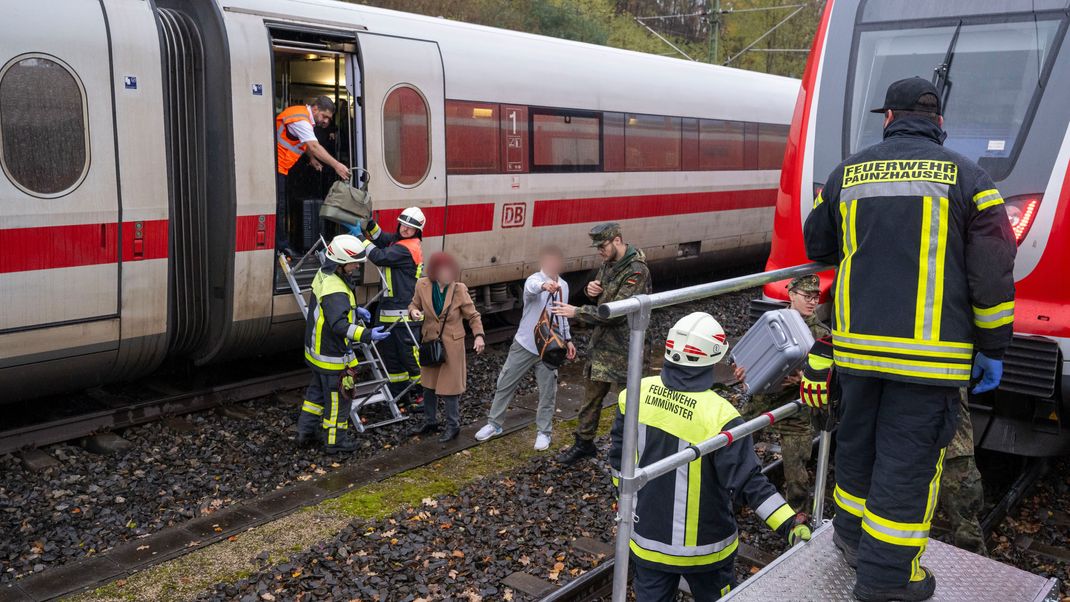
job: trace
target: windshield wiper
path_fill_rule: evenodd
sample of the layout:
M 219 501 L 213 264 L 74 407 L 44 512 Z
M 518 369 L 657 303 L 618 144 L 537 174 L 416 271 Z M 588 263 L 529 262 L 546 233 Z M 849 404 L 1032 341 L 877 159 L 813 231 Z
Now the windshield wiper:
M 946 112 L 947 102 L 952 87 L 952 83 L 949 76 L 956 48 L 963 22 L 960 19 L 954 31 L 947 49 L 942 63 L 934 68 L 934 73 L 932 82 L 940 94 L 941 106 Z

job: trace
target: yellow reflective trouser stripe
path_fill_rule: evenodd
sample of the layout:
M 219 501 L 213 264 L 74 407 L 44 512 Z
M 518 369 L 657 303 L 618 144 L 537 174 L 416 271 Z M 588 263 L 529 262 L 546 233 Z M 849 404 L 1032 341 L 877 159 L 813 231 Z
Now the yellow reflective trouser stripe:
M 330 413 L 324 415 L 323 426 L 327 431 L 327 442 L 330 446 L 336 443 L 339 402 L 337 392 L 330 392 Z
M 725 585 L 720 591 L 721 598 L 727 595 L 730 591 L 731 587 L 730 585 Z
M 971 365 L 963 363 L 949 363 L 870 356 L 850 353 L 835 349 L 834 356 L 836 365 L 859 370 L 888 373 L 921 378 L 968 381 L 970 377 Z
M 919 265 L 915 316 L 914 339 L 938 340 L 940 333 L 943 297 L 944 264 L 946 252 L 949 201 L 945 198 L 936 198 L 927 195 L 923 198 L 922 217 L 922 226 L 920 238 Z
M 689 546 L 697 546 L 699 523 L 699 505 L 701 486 L 702 458 L 689 462 L 688 469 L 688 483 L 687 488 L 685 532 L 684 545 Z
M 834 489 L 833 498 L 837 505 L 845 511 L 857 517 L 862 517 L 865 506 L 865 499 L 850 494 L 845 491 L 837 484 Z
M 1004 201 L 997 189 L 987 189 L 989 190 L 982 191 L 974 195 L 973 199 L 978 211 L 983 211 L 983 210 L 996 205 L 1002 204 Z
M 925 575 L 920 566 L 920 559 L 926 548 L 932 519 L 939 494 L 939 485 L 942 474 L 942 465 L 946 449 L 940 449 L 933 476 L 928 486 L 926 504 L 922 523 L 908 523 L 893 521 L 875 514 L 867 507 L 864 512 L 862 527 L 866 532 L 879 541 L 894 545 L 920 548 L 911 563 L 911 581 L 923 580 Z
M 850 274 L 853 255 L 857 249 L 857 235 L 855 226 L 858 200 L 841 203 L 840 208 L 843 237 L 842 245 L 844 257 L 840 264 L 837 272 L 836 325 L 838 329 L 850 332 Z
M 323 406 L 308 400 L 304 400 L 302 406 L 302 411 L 310 413 L 320 417 L 323 413 Z
M 1015 301 L 1010 301 L 988 308 L 981 308 L 973 306 L 974 323 L 978 328 L 993 329 L 1004 325 L 1013 323 L 1014 319 L 1014 315 Z
M 727 558 L 738 549 L 738 537 L 733 537 L 730 543 L 722 549 L 708 554 L 691 556 L 684 556 L 671 554 L 645 549 L 633 540 L 629 542 L 631 551 L 639 558 L 652 562 L 673 566 L 701 566 L 715 563 Z

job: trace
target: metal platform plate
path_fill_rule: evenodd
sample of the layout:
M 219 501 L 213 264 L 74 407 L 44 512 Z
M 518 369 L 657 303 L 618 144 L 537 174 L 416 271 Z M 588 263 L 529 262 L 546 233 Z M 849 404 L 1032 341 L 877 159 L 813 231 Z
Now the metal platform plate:
M 852 591 L 856 576 L 833 543 L 831 522 L 816 531 L 810 542 L 792 549 L 764 568 L 723 599 L 735 602 L 781 600 L 804 602 L 854 602 Z M 937 575 L 937 589 L 932 602 L 996 601 L 1005 602 L 1020 601 L 1045 602 L 1058 600 L 1058 583 L 1056 579 L 1047 579 L 1005 564 L 973 554 L 931 539 L 921 562 Z

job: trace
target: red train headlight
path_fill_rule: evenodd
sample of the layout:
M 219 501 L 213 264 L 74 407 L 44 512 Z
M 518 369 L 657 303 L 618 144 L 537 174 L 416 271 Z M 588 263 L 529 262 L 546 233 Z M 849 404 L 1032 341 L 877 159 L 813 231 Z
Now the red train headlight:
M 1015 237 L 1016 243 L 1020 244 L 1028 232 L 1037 214 L 1042 195 L 1020 195 L 1005 199 L 1005 205 L 1011 227 Z

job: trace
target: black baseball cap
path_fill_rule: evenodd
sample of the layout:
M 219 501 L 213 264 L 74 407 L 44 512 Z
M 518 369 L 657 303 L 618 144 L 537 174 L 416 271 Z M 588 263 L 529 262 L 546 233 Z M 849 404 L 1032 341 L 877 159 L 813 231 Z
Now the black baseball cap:
M 901 110 L 932 111 L 931 107 L 917 105 L 918 100 L 925 94 L 933 94 L 937 99 L 936 114 L 942 114 L 940 95 L 936 87 L 929 81 L 917 76 L 892 82 L 887 89 L 884 104 L 879 108 L 871 109 L 871 113 L 883 113 L 888 110 Z

